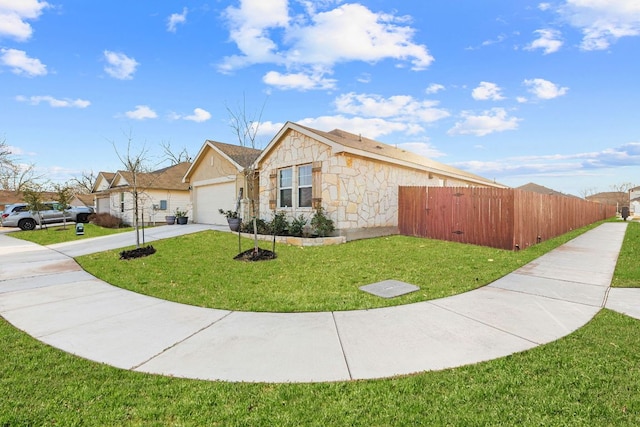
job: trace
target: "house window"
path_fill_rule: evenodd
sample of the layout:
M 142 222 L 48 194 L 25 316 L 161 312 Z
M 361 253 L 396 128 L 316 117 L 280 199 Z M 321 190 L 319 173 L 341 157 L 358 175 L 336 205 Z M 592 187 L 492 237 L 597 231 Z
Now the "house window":
M 311 164 L 298 167 L 298 207 L 312 207 L 312 168 Z
M 120 194 L 120 212 L 123 213 L 124 213 L 125 209 L 125 194 L 126 193 L 122 192 Z
M 159 210 L 167 210 L 167 200 L 160 200 L 159 206 Z
M 279 200 L 278 207 L 292 207 L 292 184 L 293 186 L 292 177 L 292 168 L 287 168 L 279 170 L 278 178 L 279 188 Z

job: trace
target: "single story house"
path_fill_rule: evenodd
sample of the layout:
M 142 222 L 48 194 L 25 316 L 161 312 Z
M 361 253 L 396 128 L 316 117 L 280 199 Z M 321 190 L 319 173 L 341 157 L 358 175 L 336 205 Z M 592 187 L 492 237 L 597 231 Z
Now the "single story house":
M 507 188 L 506 186 L 487 179 L 386 144 L 338 129 L 327 133 L 291 122 L 287 122 L 250 166 L 258 180 L 257 190 L 258 216 L 269 221 L 276 211 L 285 211 L 290 220 L 301 215 L 310 220 L 316 208 L 323 208 L 329 218 L 333 220 L 337 234 L 346 236 L 347 240 L 398 233 L 398 187 L 403 186 L 473 186 Z M 228 161 L 222 162 L 221 144 L 207 141 L 184 179 L 192 185 L 192 201 L 197 222 L 222 224 L 225 220 L 210 213 L 214 210 L 232 208 L 239 196 L 243 199 L 245 216 L 248 196 L 246 191 L 240 196 L 241 191 L 248 183 L 239 179 L 247 166 L 236 161 L 231 168 Z M 206 193 L 196 189 L 205 185 L 211 185 Z M 217 174 L 212 171 L 216 164 L 220 170 Z M 215 185 L 226 183 L 227 187 L 220 186 L 217 192 Z M 203 216 L 198 212 L 209 212 Z
M 226 218 L 219 213 L 219 209 L 239 211 L 242 217 L 246 218 L 250 216 L 250 207 L 248 203 L 251 198 L 249 192 L 257 190 L 256 179 L 249 180 L 251 167 L 261 151 L 256 149 L 206 140 L 183 178 L 183 182 L 187 184 L 191 190 L 192 218 L 194 222 L 209 224 L 226 224 Z
M 640 215 L 640 187 L 634 187 L 629 190 L 629 204 L 630 212 L 635 215 Z
M 134 191 L 138 192 L 138 203 L 139 219 L 147 223 L 164 222 L 164 217 L 168 215 L 174 215 L 177 209 L 190 214 L 190 196 L 189 185 L 182 182 L 182 178 L 191 164 L 186 161 L 172 166 L 151 172 L 136 174 L 135 186 L 133 174 L 129 171 L 105 172 L 99 172 L 92 193 L 95 200 L 94 204 L 97 213 L 108 213 L 121 218 L 124 223 L 133 224 L 134 212 Z

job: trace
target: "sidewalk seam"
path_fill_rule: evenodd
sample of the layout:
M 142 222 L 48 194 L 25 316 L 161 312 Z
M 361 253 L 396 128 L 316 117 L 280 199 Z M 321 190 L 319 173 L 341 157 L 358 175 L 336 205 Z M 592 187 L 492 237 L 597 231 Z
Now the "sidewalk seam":
M 136 370 L 156 358 L 165 353 L 169 350 L 174 348 L 180 344 L 195 336 L 219 322 L 225 319 L 229 316 L 235 312 L 231 311 L 225 315 L 218 319 L 208 324 L 197 330 L 191 334 L 175 342 L 169 346 L 161 350 L 147 359 L 143 361 L 138 364 L 131 367 L 130 370 Z
M 352 374 L 343 343 L 342 337 L 341 337 L 334 310 L 333 312 L 332 310 L 331 314 L 336 332 L 337 337 L 340 345 L 341 350 L 345 364 L 349 377 L 350 381 L 354 379 Z

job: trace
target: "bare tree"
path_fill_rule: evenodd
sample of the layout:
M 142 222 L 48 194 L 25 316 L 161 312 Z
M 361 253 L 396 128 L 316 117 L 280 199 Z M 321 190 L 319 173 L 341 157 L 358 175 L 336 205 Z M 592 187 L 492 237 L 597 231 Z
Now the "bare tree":
M 256 139 L 266 103 L 266 99 L 259 110 L 251 114 L 247 113 L 245 96 L 243 95 L 242 103 L 235 108 L 231 108 L 227 104 L 226 108 L 230 119 L 229 124 L 237 138 L 239 146 L 257 149 Z M 246 191 L 249 202 L 250 216 L 251 214 L 254 236 L 254 255 L 258 254 L 257 221 L 257 189 L 256 182 L 258 174 L 253 164 L 243 170 Z
M 5 140 L 0 140 L 0 189 L 13 191 L 17 194 L 30 185 L 41 179 L 42 175 L 36 175 L 34 165 L 21 164 L 11 151 Z
M 174 151 L 171 147 L 170 142 L 162 142 L 161 145 L 163 149 L 164 153 L 164 158 L 169 161 L 172 165 L 176 165 L 180 163 L 187 162 L 192 162 L 192 158 L 187 151 L 186 147 L 182 149 L 182 150 L 178 152 Z
M 125 171 L 129 172 L 130 176 L 127 180 L 130 179 L 128 192 L 132 195 L 133 205 L 133 216 L 134 226 L 136 233 L 136 248 L 140 248 L 140 222 L 139 218 L 141 198 L 144 192 L 140 178 L 141 174 L 147 172 L 146 164 L 148 160 L 148 151 L 144 145 L 137 153 L 132 153 L 132 138 L 130 133 L 128 139 L 126 153 L 120 153 L 114 143 L 112 143 L 117 156 L 123 165 Z
M 97 174 L 96 174 L 92 170 L 88 171 L 83 171 L 79 177 L 75 177 L 71 179 L 69 186 L 75 194 L 90 194 L 93 190 L 97 178 Z
M 579 194 L 581 198 L 585 199 L 590 196 L 596 194 L 597 192 L 596 188 L 592 187 L 588 188 L 584 188 L 579 191 Z
M 632 183 L 628 182 L 623 183 L 611 185 L 611 188 L 614 193 L 617 193 L 616 199 L 616 203 L 619 209 L 624 206 L 628 207 L 630 202 L 629 197 L 629 190 L 635 187 Z

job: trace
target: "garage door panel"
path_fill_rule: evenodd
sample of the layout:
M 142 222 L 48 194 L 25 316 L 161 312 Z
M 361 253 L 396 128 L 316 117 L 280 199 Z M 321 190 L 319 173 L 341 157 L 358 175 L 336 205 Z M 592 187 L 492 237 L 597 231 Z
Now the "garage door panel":
M 221 183 L 194 187 L 195 194 L 194 195 L 195 216 L 194 220 L 199 223 L 208 224 L 214 224 L 223 225 L 227 223 L 225 217 L 218 212 L 219 209 L 228 210 L 233 210 L 235 207 L 237 196 L 235 193 L 235 182 Z

